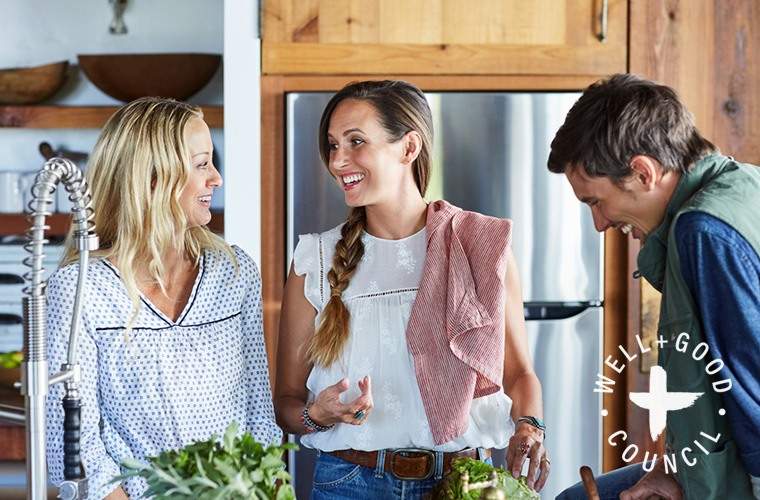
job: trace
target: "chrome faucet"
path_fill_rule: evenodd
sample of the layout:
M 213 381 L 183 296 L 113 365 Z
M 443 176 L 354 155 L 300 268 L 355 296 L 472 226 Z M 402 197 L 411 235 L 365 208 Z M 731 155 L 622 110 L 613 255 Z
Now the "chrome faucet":
M 88 186 L 79 168 L 68 159 L 52 158 L 46 162 L 42 170 L 37 174 L 32 190 L 32 197 L 27 207 L 32 225 L 27 232 L 28 240 L 24 249 L 31 254 L 23 262 L 31 269 L 23 276 L 27 285 L 23 292 L 24 328 L 24 358 L 21 388 L 25 400 L 27 488 L 27 499 L 38 500 L 47 498 L 46 427 L 46 399 L 50 385 L 63 382 L 65 389 L 63 400 L 64 416 L 64 481 L 60 486 L 59 499 L 85 498 L 87 484 L 80 464 L 79 447 L 80 402 L 79 391 L 80 373 L 76 350 L 79 325 L 87 274 L 89 252 L 98 248 L 98 238 L 94 231 L 93 213 Z M 47 314 L 43 261 L 43 247 L 45 243 L 46 217 L 50 215 L 55 192 L 59 184 L 63 184 L 73 205 L 73 237 L 79 253 L 79 270 L 74 307 L 70 328 L 67 359 L 60 372 L 49 378 L 47 342 Z

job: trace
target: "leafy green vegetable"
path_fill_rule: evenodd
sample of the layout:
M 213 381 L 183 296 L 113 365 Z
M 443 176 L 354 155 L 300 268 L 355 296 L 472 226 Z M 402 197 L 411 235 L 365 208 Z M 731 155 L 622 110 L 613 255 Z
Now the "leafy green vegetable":
M 20 352 L 14 351 L 12 352 L 8 352 L 0 353 L 0 367 L 10 369 L 19 367 L 23 361 L 23 354 Z
M 281 446 L 271 445 L 265 448 L 247 432 L 238 437 L 238 423 L 232 422 L 226 430 L 221 442 L 214 435 L 208 440 L 193 443 L 180 450 L 165 451 L 157 456 L 148 458 L 149 464 L 129 459 L 121 464 L 126 472 L 112 481 L 116 482 L 135 476 L 144 477 L 149 487 L 143 496 L 161 500 L 191 498 L 201 500 L 295 500 L 294 490 L 290 484 L 290 476 L 281 457 L 286 450 L 297 449 L 296 445 L 288 443 Z
M 538 494 L 527 486 L 525 477 L 516 479 L 502 468 L 496 468 L 489 464 L 470 458 L 459 458 L 453 461 L 451 471 L 439 486 L 434 495 L 436 499 L 464 500 L 479 500 L 482 490 L 472 490 L 467 493 L 463 492 L 461 476 L 466 471 L 469 476 L 469 484 L 490 481 L 492 471 L 496 471 L 498 482 L 497 487 L 503 491 L 508 500 L 536 500 L 540 498 Z

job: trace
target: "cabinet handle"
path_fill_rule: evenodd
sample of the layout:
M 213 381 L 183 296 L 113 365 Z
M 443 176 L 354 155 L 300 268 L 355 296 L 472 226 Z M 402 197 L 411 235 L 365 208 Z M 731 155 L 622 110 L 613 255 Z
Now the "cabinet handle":
M 607 41 L 608 31 L 608 0 L 602 0 L 602 6 L 599 18 L 600 20 L 601 29 L 598 35 L 599 42 L 605 43 Z

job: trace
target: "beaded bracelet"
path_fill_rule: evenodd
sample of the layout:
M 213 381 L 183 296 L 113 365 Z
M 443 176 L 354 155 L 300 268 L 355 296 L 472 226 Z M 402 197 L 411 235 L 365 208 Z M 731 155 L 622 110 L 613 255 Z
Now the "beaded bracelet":
M 323 426 L 318 424 L 311 419 L 308 412 L 310 405 L 306 405 L 303 410 L 301 414 L 301 422 L 306 429 L 307 433 L 319 432 L 323 432 L 332 429 L 336 424 L 332 424 L 327 426 Z

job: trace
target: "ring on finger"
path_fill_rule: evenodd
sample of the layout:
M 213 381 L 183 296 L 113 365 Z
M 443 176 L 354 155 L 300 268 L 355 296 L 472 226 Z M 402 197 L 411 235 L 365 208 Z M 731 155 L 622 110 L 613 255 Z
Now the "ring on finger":
M 547 465 L 551 465 L 551 462 L 549 458 L 545 457 L 544 456 L 541 460 L 541 463 L 546 463 Z
M 362 420 L 366 415 L 365 411 L 362 409 L 358 410 L 354 413 L 354 418 L 357 420 Z

